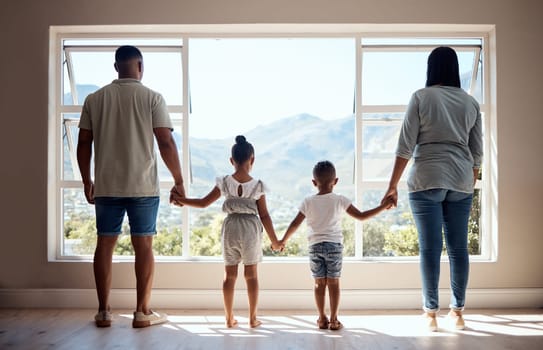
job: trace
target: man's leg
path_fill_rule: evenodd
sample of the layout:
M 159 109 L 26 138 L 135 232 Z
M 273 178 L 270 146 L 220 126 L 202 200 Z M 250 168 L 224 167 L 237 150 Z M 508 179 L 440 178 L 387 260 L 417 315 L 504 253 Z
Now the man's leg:
M 149 305 L 152 287 L 154 272 L 154 257 L 152 249 L 153 236 L 132 236 L 131 238 L 135 253 L 135 271 L 137 283 L 136 287 L 137 295 L 137 300 L 136 311 L 146 314 L 150 314 L 150 309 Z
M 96 248 L 94 256 L 94 262 L 93 266 L 95 279 L 96 288 L 99 304 L 98 311 L 109 311 L 110 307 L 109 302 L 109 294 L 111 286 L 112 276 L 112 257 L 114 248 L 117 241 L 117 236 L 98 236 Z

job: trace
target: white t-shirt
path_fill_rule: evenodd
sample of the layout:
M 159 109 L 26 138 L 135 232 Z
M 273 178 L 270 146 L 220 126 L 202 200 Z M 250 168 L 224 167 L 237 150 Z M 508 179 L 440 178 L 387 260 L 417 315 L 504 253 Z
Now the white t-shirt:
M 343 237 L 341 223 L 341 219 L 346 210 L 352 203 L 350 199 L 342 195 L 331 193 L 326 194 L 310 196 L 304 199 L 299 209 L 302 214 L 306 217 L 308 228 L 308 239 L 309 245 L 324 242 L 343 243 Z

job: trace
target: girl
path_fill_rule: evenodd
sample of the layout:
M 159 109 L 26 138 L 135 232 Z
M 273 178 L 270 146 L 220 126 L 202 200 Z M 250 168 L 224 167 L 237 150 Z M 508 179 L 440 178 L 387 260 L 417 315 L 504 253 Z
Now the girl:
M 235 138 L 236 143 L 232 147 L 230 160 L 235 170 L 233 174 L 217 178 L 215 187 L 203 198 L 185 198 L 174 193 L 174 203 L 201 208 L 206 207 L 220 198 L 221 194 L 225 196 L 223 211 L 228 214 L 223 223 L 221 235 L 222 239 L 222 248 L 225 265 L 225 276 L 223 282 L 223 293 L 226 323 L 229 328 L 238 325 L 233 313 L 234 289 L 237 277 L 239 263 L 244 262 L 244 275 L 247 285 L 249 304 L 249 324 L 251 328 L 258 327 L 261 323 L 256 317 L 259 286 L 258 287 L 257 265 L 262 259 L 262 252 L 261 243 L 263 226 L 272 244 L 272 249 L 279 250 L 281 247 L 278 241 L 267 209 L 264 191 L 265 187 L 262 181 L 253 178 L 249 175 L 254 162 L 254 148 L 243 135 Z

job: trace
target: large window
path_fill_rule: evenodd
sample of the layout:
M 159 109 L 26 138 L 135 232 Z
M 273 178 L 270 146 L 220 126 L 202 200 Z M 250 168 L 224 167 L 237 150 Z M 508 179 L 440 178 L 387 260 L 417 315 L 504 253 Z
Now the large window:
M 279 238 L 296 213 L 303 198 L 315 192 L 311 179 L 312 167 L 317 161 L 327 159 L 336 165 L 339 181 L 335 191 L 350 198 L 363 210 L 376 206 L 386 189 L 394 160 L 396 143 L 406 107 L 412 92 L 424 86 L 426 62 L 429 52 L 438 45 L 453 46 L 459 54 L 462 88 L 476 97 L 485 113 L 485 34 L 466 37 L 450 36 L 366 35 L 329 36 L 320 34 L 286 37 L 259 36 L 179 35 L 102 35 L 92 38 L 60 35 L 56 37 L 56 109 L 49 133 L 55 144 L 54 184 L 50 194 L 56 225 L 49 225 L 57 258 L 77 258 L 92 255 L 95 242 L 94 209 L 84 199 L 75 154 L 79 117 L 84 97 L 117 77 L 113 65 L 115 48 L 122 44 L 136 44 L 143 52 L 145 69 L 142 83 L 164 95 L 175 126 L 174 132 L 182 161 L 186 190 L 192 196 L 203 196 L 214 187 L 217 177 L 232 173 L 228 155 L 235 136 L 243 133 L 255 147 L 256 158 L 253 175 L 268 185 L 267 202 Z M 224 215 L 221 211 L 222 199 L 206 209 L 181 208 L 170 206 L 167 199 L 172 180 L 165 166 L 160 162 L 161 197 L 155 253 L 163 257 L 217 259 L 220 255 L 220 228 Z M 402 182 L 399 207 L 366 222 L 358 222 L 346 215 L 343 220 L 345 255 L 351 259 L 388 259 L 418 255 L 417 235 L 408 205 L 405 182 Z M 470 255 L 488 257 L 483 242 L 490 238 L 485 227 L 485 181 L 478 181 L 470 224 Z M 306 226 L 302 226 L 289 243 L 284 254 L 272 254 L 266 239 L 263 247 L 265 255 L 282 258 L 306 256 L 307 252 Z M 116 255 L 132 255 L 128 234 L 123 232 Z
M 58 123 L 58 141 L 62 151 L 57 159 L 59 171 L 57 175 L 57 203 L 61 218 L 57 249 L 60 256 L 67 257 L 91 255 L 94 251 L 95 241 L 95 224 L 94 207 L 87 204 L 81 186 L 81 180 L 76 157 L 78 126 L 81 109 L 86 96 L 115 79 L 116 73 L 113 66 L 115 49 L 120 45 L 129 44 L 137 45 L 145 56 L 143 83 L 153 89 L 162 93 L 167 103 L 174 127 L 174 136 L 179 146 L 183 144 L 182 130 L 185 113 L 183 87 L 183 48 L 181 39 L 98 39 L 71 38 L 62 40 L 59 54 L 62 60 L 60 94 L 58 94 L 56 119 Z M 158 234 L 154 242 L 155 253 L 162 256 L 182 256 L 182 214 L 168 204 L 169 193 L 173 180 L 164 163 L 159 159 L 159 174 L 161 181 L 161 201 L 158 220 Z M 126 221 L 115 252 L 116 255 L 133 255 L 127 223 Z M 179 153 L 184 154 L 180 148 Z

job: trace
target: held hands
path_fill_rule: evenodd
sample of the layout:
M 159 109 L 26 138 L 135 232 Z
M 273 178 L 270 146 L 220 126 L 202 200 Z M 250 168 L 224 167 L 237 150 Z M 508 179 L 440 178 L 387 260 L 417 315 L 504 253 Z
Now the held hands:
M 389 209 L 392 207 L 397 207 L 398 195 L 397 189 L 395 188 L 389 188 L 386 192 L 381 202 L 381 205 L 386 205 L 385 209 Z
M 388 210 L 395 206 L 394 200 L 389 196 L 390 197 L 384 197 L 381 203 L 381 206 L 384 210 Z
M 271 247 L 272 251 L 275 252 L 281 252 L 283 251 L 285 247 L 285 243 L 283 243 L 283 240 L 278 241 L 272 242 Z
M 174 185 L 171 190 L 170 193 L 170 200 L 169 198 L 170 204 L 172 204 L 178 206 L 183 206 L 183 200 L 185 197 L 185 193 L 183 185 L 179 185 Z

